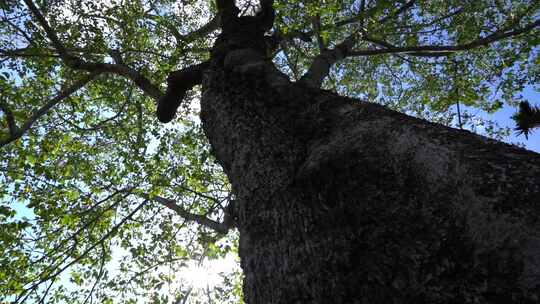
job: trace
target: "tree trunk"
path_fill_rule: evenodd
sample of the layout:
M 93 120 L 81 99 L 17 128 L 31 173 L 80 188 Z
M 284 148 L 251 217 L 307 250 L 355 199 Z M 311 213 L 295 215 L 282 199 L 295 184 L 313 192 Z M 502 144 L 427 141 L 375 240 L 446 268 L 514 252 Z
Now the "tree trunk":
M 246 303 L 535 303 L 539 302 L 540 242 L 538 238 L 538 207 L 540 192 L 540 155 L 464 131 L 453 129 L 397 113 L 378 105 L 291 83 L 254 50 L 232 49 L 214 56 L 204 78 L 201 117 L 214 154 L 230 179 L 236 199 L 235 208 L 236 224 L 240 232 L 240 257 L 245 276 L 244 289 Z

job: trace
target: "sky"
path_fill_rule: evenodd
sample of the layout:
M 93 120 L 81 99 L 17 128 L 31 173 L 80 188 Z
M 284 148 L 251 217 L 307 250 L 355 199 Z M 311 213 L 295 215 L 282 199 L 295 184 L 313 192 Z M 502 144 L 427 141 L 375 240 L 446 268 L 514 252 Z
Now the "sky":
M 503 141 L 514 144 L 519 143 L 524 145 L 526 149 L 540 153 L 540 129 L 535 129 L 529 135 L 527 140 L 524 135 L 519 135 L 515 132 L 512 132 L 510 136 Z M 515 126 L 515 122 L 510 117 L 517 112 L 517 109 L 505 105 L 502 109 L 492 114 L 479 114 L 484 117 L 495 121 L 499 123 L 501 127 L 509 127 L 514 130 Z M 533 105 L 540 106 L 540 92 L 536 91 L 533 87 L 527 86 L 522 93 L 526 100 L 527 100 Z

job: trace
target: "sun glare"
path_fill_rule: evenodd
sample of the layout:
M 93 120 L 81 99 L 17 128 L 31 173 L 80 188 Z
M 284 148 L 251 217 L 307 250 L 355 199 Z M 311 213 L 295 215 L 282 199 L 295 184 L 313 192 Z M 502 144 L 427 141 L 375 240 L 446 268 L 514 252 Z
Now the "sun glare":
M 193 288 L 200 289 L 211 289 L 223 283 L 223 279 L 220 273 L 231 273 L 237 265 L 234 255 L 229 254 L 225 258 L 216 260 L 205 260 L 201 263 L 195 261 L 189 262 L 187 267 L 180 273 L 180 277 L 190 284 Z

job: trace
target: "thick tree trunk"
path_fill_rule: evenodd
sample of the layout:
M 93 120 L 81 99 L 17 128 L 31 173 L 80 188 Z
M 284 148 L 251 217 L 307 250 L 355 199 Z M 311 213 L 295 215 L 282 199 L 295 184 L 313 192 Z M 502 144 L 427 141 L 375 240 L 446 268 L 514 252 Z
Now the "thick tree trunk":
M 231 181 L 236 198 L 235 213 L 240 236 L 241 264 L 245 274 L 244 290 L 246 303 L 537 303 L 540 283 L 540 244 L 538 240 L 540 189 L 540 155 L 467 132 L 449 128 L 406 116 L 377 105 L 290 83 L 254 51 L 236 50 L 214 57 L 203 81 L 202 121 L 215 155 Z

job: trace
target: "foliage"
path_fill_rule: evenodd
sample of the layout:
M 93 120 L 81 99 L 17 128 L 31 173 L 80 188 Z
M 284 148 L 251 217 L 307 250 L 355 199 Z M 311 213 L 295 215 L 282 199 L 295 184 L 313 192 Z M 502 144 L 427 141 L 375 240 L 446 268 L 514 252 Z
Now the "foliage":
M 519 112 L 515 114 L 512 118 L 516 121 L 517 126 L 516 129 L 520 134 L 524 134 L 526 138 L 532 132 L 531 130 L 540 126 L 540 108 L 535 106 L 531 106 L 528 102 L 520 102 L 519 108 Z
M 171 200 L 185 212 L 219 222 L 223 217 L 223 209 L 231 199 L 230 188 L 222 171 L 213 161 L 197 116 L 198 92 L 193 91 L 184 102 L 178 119 L 164 127 L 154 119 L 154 100 L 169 72 L 207 59 L 211 45 L 219 31 L 213 24 L 216 11 L 213 1 L 185 1 L 157 0 L 118 1 L 50 0 L 35 3 L 61 43 L 57 44 L 26 2 L 0 1 L 0 230 L 0 292 L 8 301 L 25 302 L 130 303 L 134 302 L 165 303 L 186 294 L 176 277 L 191 259 L 217 258 L 235 250 L 234 233 L 224 237 L 233 243 L 221 247 L 224 236 L 152 199 L 157 196 Z M 540 61 L 538 25 L 528 31 L 473 48 L 443 53 L 424 52 L 422 46 L 463 45 L 494 33 L 506 33 L 537 21 L 540 3 L 534 0 L 436 1 L 389 1 L 385 0 L 307 1 L 275 1 L 276 19 L 272 34 L 283 38 L 273 58 L 277 66 L 294 80 L 298 80 L 309 68 L 314 57 L 352 35 L 357 38 L 354 48 L 358 52 L 398 48 L 419 49 L 415 51 L 382 52 L 348 57 L 334 65 L 323 86 L 343 94 L 381 103 L 400 111 L 449 125 L 456 124 L 454 108 L 456 103 L 491 113 L 506 105 L 517 106 L 523 99 L 520 93 L 525 86 L 537 85 L 540 79 Z M 214 300 L 225 303 L 227 294 L 240 297 L 239 280 L 230 281 L 215 291 Z M 488 126 L 484 131 L 500 137 L 507 134 L 489 122 L 470 115 L 464 117 L 470 127 Z M 82 69 L 70 62 L 67 54 L 101 65 Z M 241 1 L 249 14 L 251 1 Z M 145 78 L 153 87 L 136 81 Z

